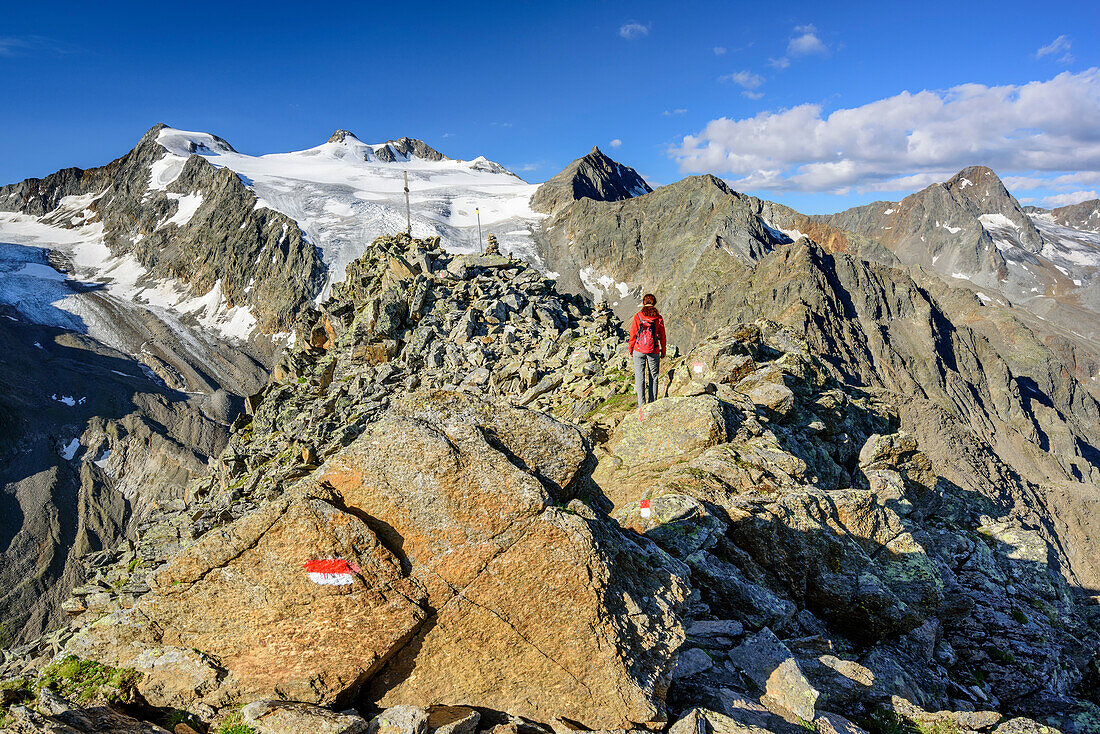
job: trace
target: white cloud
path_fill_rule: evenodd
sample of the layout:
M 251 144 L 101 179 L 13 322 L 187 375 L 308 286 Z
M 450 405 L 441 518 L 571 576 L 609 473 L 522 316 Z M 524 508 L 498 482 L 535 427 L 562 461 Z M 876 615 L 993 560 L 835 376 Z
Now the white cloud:
M 1002 180 L 1010 191 L 1025 191 L 1045 189 L 1069 190 L 1083 186 L 1091 186 L 1100 185 L 1100 171 L 1080 171 L 1077 172 L 1048 177 L 1036 176 L 1003 176 Z
M 611 140 L 609 144 L 612 148 L 617 148 L 621 146 L 622 144 L 622 140 L 617 138 L 612 140 Z
M 715 46 L 713 49 L 715 55 L 723 55 L 727 52 L 727 48 L 722 46 Z
M 1080 191 L 1051 195 L 1040 199 L 1040 205 L 1049 208 L 1053 208 L 1075 204 L 1091 200 L 1100 199 L 1096 190 Z
M 817 54 L 824 55 L 828 53 L 828 48 L 820 38 L 816 27 L 810 24 L 795 27 L 794 31 L 796 35 L 790 38 L 787 48 L 787 55 L 797 57 Z
M 720 77 L 719 81 L 728 81 L 750 90 L 759 88 L 765 81 L 764 77 L 747 70 L 743 70 L 731 74 Z
M 1070 63 L 1075 59 L 1070 52 L 1072 43 L 1066 35 L 1060 35 L 1049 44 L 1038 49 L 1034 55 L 1037 60 L 1050 55 L 1062 54 L 1057 60 L 1062 63 Z
M 543 167 L 545 161 L 539 161 L 537 162 L 530 162 L 517 165 L 510 165 L 506 166 L 510 171 L 518 173 L 529 172 L 537 170 Z
M 644 25 L 635 21 L 631 21 L 622 25 L 619 29 L 619 35 L 626 40 L 632 40 L 643 37 L 648 35 L 650 30 L 650 25 Z
M 43 36 L 30 35 L 18 37 L 0 37 L 0 57 L 34 56 L 49 55 L 61 55 L 75 52 L 75 48 L 64 42 Z
M 768 65 L 778 70 L 788 69 L 792 61 L 791 57 L 799 57 L 813 55 L 820 55 L 825 56 L 829 54 L 829 47 L 820 39 L 816 26 L 809 24 L 794 27 L 794 35 L 790 37 L 787 47 L 785 56 L 776 57 L 768 59 Z
M 748 90 L 746 90 L 741 93 L 745 97 L 754 100 L 758 100 L 765 96 L 764 92 Z
M 1094 123 L 1100 116 L 1100 68 L 1075 73 L 1065 72 L 1049 80 L 993 87 L 968 83 L 945 90 L 905 92 L 857 107 L 838 109 L 827 115 L 820 104 L 806 104 L 739 119 L 720 118 L 710 121 L 699 134 L 687 136 L 669 152 L 684 172 L 709 172 L 739 176 L 735 184 L 743 188 L 845 192 L 854 187 L 874 188 L 886 181 L 916 174 L 937 175 L 981 163 L 1004 173 L 1049 172 L 1074 176 L 1084 172 L 1100 172 L 1100 137 Z
M 685 108 L 677 108 L 670 110 L 666 109 L 662 114 L 664 116 L 678 116 L 686 114 L 689 110 Z
M 921 189 L 933 184 L 946 181 L 957 173 L 958 169 L 905 175 L 855 186 L 854 188 L 858 193 L 913 191 Z

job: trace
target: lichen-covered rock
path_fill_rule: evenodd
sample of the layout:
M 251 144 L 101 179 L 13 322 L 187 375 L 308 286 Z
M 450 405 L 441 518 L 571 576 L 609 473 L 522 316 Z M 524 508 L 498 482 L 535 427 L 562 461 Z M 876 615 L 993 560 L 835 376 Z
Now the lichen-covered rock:
M 310 704 L 277 700 L 261 700 L 250 703 L 241 709 L 241 722 L 250 727 L 258 734 L 362 734 L 368 730 L 368 721 L 352 711 L 340 712 Z
M 743 723 L 717 712 L 698 708 L 690 710 L 677 720 L 669 730 L 669 734 L 772 734 L 772 730 L 749 723 Z
M 666 494 L 645 499 L 647 505 L 644 509 L 640 501 L 621 506 L 612 516 L 624 527 L 646 535 L 674 557 L 684 559 L 696 552 L 712 547 L 727 529 L 725 523 L 697 499 L 680 494 Z
M 815 708 L 819 693 L 807 680 L 790 650 L 767 627 L 745 641 L 741 645 L 730 651 L 730 660 L 764 692 L 762 702 L 789 716 L 791 721 L 813 721 L 816 716 Z
M 730 529 L 731 538 L 761 566 L 781 580 L 787 591 L 812 611 L 859 640 L 875 640 L 891 633 L 912 630 L 938 611 L 944 600 L 944 583 L 939 567 L 891 509 L 879 504 L 873 492 L 854 490 L 824 494 L 808 492 L 786 495 L 773 502 L 743 502 L 734 509 Z
M 431 705 L 458 701 L 543 719 L 559 714 L 593 727 L 661 720 L 661 703 L 675 652 L 683 638 L 680 616 L 687 593 L 684 569 L 654 546 L 635 542 L 576 501 L 565 511 L 550 505 L 567 500 L 573 477 L 587 457 L 580 435 L 546 418 L 442 395 L 428 396 L 395 407 L 393 418 L 380 421 L 326 467 L 321 479 L 336 488 L 346 504 L 367 514 L 397 540 L 414 576 L 429 590 L 433 614 L 424 631 L 371 682 L 371 695 L 385 705 Z
M 40 734 L 44 732 L 51 734 L 170 734 L 167 730 L 155 724 L 138 719 L 101 705 L 82 705 L 61 697 L 47 687 L 39 692 L 34 706 L 13 706 L 0 715 L 3 731 L 8 734 Z
M 481 714 L 475 709 L 464 706 L 434 706 L 429 708 L 428 728 L 431 734 L 474 734 L 477 729 Z
M 399 705 L 390 707 L 372 719 L 368 730 L 370 734 L 427 734 L 428 730 L 429 716 L 428 712 L 420 707 L 408 705 Z
M 619 425 L 608 448 L 627 465 L 632 465 L 671 460 L 727 441 L 730 435 L 723 403 L 713 396 L 701 395 L 697 396 L 664 398 L 643 406 L 640 415 L 630 412 Z
M 307 484 L 188 548 L 155 575 L 153 592 L 132 609 L 102 619 L 72 641 L 72 650 L 117 664 L 141 665 L 154 674 L 144 683 L 152 696 L 175 702 L 182 693 L 183 676 L 174 677 L 177 688 L 169 693 L 162 682 L 166 655 L 187 656 L 178 649 L 195 649 L 218 660 L 217 686 L 203 678 L 193 698 L 216 706 L 272 694 L 312 703 L 330 703 L 366 678 L 406 642 L 425 619 L 423 591 L 403 575 L 400 562 L 383 545 L 363 520 L 338 508 L 336 499 L 325 489 Z M 314 561 L 335 565 L 310 571 Z

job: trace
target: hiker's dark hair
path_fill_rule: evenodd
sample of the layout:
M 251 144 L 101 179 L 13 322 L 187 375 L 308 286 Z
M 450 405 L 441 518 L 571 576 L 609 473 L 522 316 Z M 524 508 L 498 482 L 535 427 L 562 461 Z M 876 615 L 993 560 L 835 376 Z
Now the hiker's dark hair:
M 659 316 L 659 313 L 656 307 L 656 299 L 655 295 L 651 293 L 648 293 L 643 296 L 642 303 L 643 305 L 641 310 L 642 314 L 648 318 L 654 318 Z

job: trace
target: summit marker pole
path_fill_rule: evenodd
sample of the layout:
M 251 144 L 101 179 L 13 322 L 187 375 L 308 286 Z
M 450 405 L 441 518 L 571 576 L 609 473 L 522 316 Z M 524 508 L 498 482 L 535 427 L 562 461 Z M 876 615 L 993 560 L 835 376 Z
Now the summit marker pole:
M 409 194 L 410 192 L 408 182 L 407 171 L 404 171 L 404 191 L 406 203 L 407 227 L 406 233 L 411 238 L 411 214 L 409 200 Z
M 480 219 L 480 215 L 479 208 L 475 208 L 475 213 L 477 217 L 478 227 L 478 248 L 479 254 L 483 252 L 482 237 L 482 233 Z

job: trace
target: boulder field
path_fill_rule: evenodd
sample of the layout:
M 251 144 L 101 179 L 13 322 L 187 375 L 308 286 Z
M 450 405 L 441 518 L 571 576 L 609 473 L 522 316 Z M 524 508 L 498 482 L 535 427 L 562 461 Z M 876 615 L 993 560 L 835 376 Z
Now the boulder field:
M 182 499 L 151 514 L 134 546 L 88 554 L 89 579 L 66 604 L 72 627 L 4 653 L 2 723 L 12 731 L 339 732 L 446 734 L 597 731 L 748 732 L 1062 732 L 1097 732 L 1097 608 L 1065 579 L 1064 557 L 1018 494 L 999 491 L 1003 466 L 986 454 L 964 484 L 949 478 L 980 449 L 960 438 L 952 452 L 943 451 L 944 435 L 967 435 L 948 415 L 934 437 L 901 430 L 913 396 L 848 383 L 795 332 L 767 321 L 727 326 L 662 364 L 661 399 L 637 409 L 621 325 L 606 307 L 561 294 L 530 266 L 496 254 L 453 256 L 433 240 L 380 238 L 324 303 L 299 318 L 293 343 L 263 390 L 248 399 L 224 453 Z

